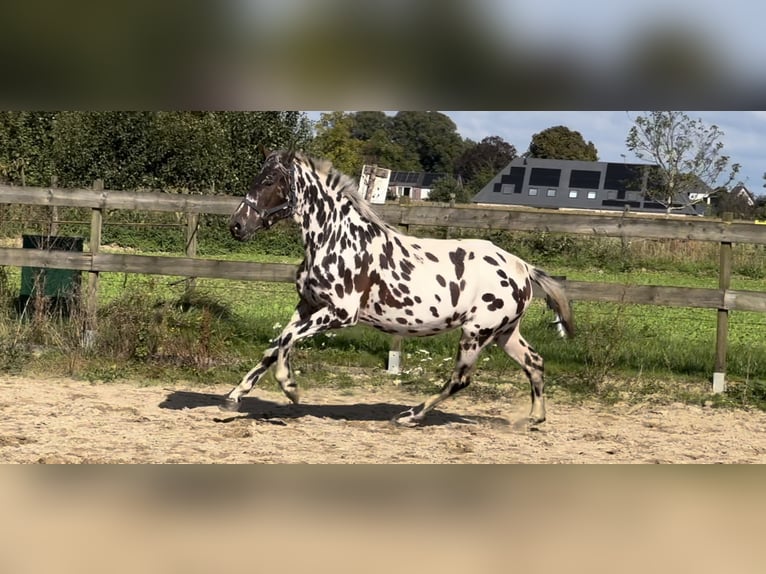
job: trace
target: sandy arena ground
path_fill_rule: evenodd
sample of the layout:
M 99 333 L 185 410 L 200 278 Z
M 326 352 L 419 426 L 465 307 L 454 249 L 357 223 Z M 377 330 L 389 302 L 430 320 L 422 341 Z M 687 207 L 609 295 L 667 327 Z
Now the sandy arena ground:
M 532 428 L 524 420 L 529 408 L 527 397 L 498 400 L 457 395 L 432 412 L 425 426 L 413 429 L 396 427 L 389 422 L 393 416 L 421 399 L 394 387 L 348 389 L 312 388 L 303 391 L 303 405 L 287 405 L 281 393 L 257 387 L 244 401 L 241 413 L 224 413 L 217 408 L 219 397 L 231 387 L 140 386 L 123 383 L 91 383 L 64 378 L 50 380 L 0 375 L 0 462 L 22 463 L 549 463 L 766 463 L 766 412 L 717 409 L 676 404 L 664 406 L 617 406 L 561 404 L 548 400 L 548 421 Z

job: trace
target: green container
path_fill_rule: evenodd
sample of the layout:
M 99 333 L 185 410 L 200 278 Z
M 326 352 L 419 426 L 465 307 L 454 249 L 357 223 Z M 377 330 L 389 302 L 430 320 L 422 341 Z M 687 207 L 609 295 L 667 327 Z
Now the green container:
M 21 274 L 21 285 L 18 303 L 18 309 L 22 313 L 35 309 L 35 303 L 41 295 L 47 310 L 66 316 L 70 315 L 73 304 L 79 299 L 81 280 L 81 271 L 58 269 L 50 269 L 31 267 L 22 267 Z M 83 239 L 78 237 L 49 236 L 36 235 L 22 235 L 22 247 L 26 249 L 38 249 L 83 252 Z

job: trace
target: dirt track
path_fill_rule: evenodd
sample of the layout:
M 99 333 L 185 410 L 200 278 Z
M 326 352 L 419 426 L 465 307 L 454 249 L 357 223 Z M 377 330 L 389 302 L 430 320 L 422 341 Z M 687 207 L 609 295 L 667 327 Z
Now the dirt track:
M 95 384 L 69 379 L 46 380 L 4 376 L 0 378 L 0 461 L 23 463 L 296 463 L 374 462 L 379 463 L 722 463 L 766 463 L 766 413 L 696 407 L 687 405 L 613 407 L 548 403 L 548 421 L 532 429 L 523 421 L 528 409 L 527 397 L 514 396 L 511 400 L 492 400 L 459 395 L 442 404 L 420 429 L 395 428 L 388 420 L 420 399 L 393 387 L 344 390 L 315 388 L 304 391 L 302 405 L 286 405 L 281 393 L 256 388 L 244 401 L 241 413 L 224 413 L 217 408 L 219 396 L 230 387 L 213 388 L 140 386 L 125 384 Z

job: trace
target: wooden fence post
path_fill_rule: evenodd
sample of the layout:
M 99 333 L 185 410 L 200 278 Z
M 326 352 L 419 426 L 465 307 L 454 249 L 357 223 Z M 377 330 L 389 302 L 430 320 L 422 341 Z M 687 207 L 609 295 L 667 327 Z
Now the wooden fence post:
M 455 232 L 455 228 L 449 226 L 445 227 L 445 239 L 451 239 Z M 455 193 L 451 193 L 449 197 L 450 197 L 448 204 L 450 209 L 454 209 L 456 204 L 455 197 L 456 197 Z
M 401 210 L 407 209 L 411 205 L 411 201 L 410 197 L 404 196 L 399 197 L 399 204 L 403 209 Z M 402 223 L 401 220 L 397 224 L 398 228 L 408 234 L 409 234 L 410 230 L 410 223 Z
M 728 310 L 720 306 L 717 312 L 716 347 L 715 362 L 713 377 L 713 393 L 723 393 L 726 389 L 725 377 L 728 333 Z M 719 287 L 721 291 L 722 306 L 726 291 L 730 286 L 732 263 L 732 242 L 720 242 Z M 722 215 L 723 221 L 730 223 L 733 219 L 733 213 L 727 212 Z
M 185 255 L 191 258 L 196 257 L 197 252 L 198 240 L 199 214 L 198 212 L 187 212 L 187 221 L 185 241 Z M 186 281 L 186 290 L 190 291 L 194 289 L 196 285 L 196 277 L 189 277 Z
M 59 210 L 58 206 L 54 205 L 50 207 L 50 215 L 49 236 L 54 236 L 58 235 L 59 229 Z M 58 182 L 58 177 L 54 175 L 51 178 L 51 188 L 57 188 Z
M 83 347 L 90 348 L 95 341 L 97 322 L 97 308 L 99 275 L 99 271 L 88 271 L 88 282 L 86 310 L 86 322 L 83 340 Z M 102 234 L 102 222 L 103 214 L 101 208 L 92 208 L 91 225 L 89 243 L 89 250 L 92 256 L 99 253 Z M 96 179 L 93 184 L 94 191 L 103 191 L 104 184 L 102 179 Z

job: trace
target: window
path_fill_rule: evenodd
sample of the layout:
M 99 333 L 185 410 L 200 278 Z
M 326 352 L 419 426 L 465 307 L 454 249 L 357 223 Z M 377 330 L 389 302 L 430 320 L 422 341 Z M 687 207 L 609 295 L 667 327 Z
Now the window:
M 538 195 L 538 189 L 536 188 L 529 188 L 528 193 L 530 196 L 534 196 Z
M 587 194 L 587 199 L 591 200 L 596 199 L 597 194 L 596 191 L 588 191 Z
M 570 199 L 574 199 L 578 197 L 578 191 L 576 190 L 569 190 L 569 194 L 568 195 Z
M 509 173 L 502 175 L 499 179 L 493 186 L 493 191 L 497 193 L 503 192 L 506 193 L 521 193 L 525 174 L 526 168 L 522 167 L 512 167 Z M 503 190 L 503 186 L 509 184 L 515 186 L 511 192 L 506 192 Z
M 552 187 L 559 186 L 559 182 L 561 173 L 561 169 L 537 168 L 532 168 L 530 175 L 529 184 L 535 186 L 550 186 Z
M 598 189 L 601 176 L 601 171 L 583 170 L 577 170 L 573 169 L 570 174 L 569 186 L 575 188 Z
M 605 177 L 604 188 L 608 189 L 621 190 L 629 189 L 640 190 L 642 186 L 643 171 L 639 165 L 608 163 Z
M 547 196 L 550 197 L 555 197 L 556 195 L 556 189 L 548 189 L 547 192 Z
M 411 193 L 411 187 L 403 187 L 403 196 L 406 197 L 410 197 Z

